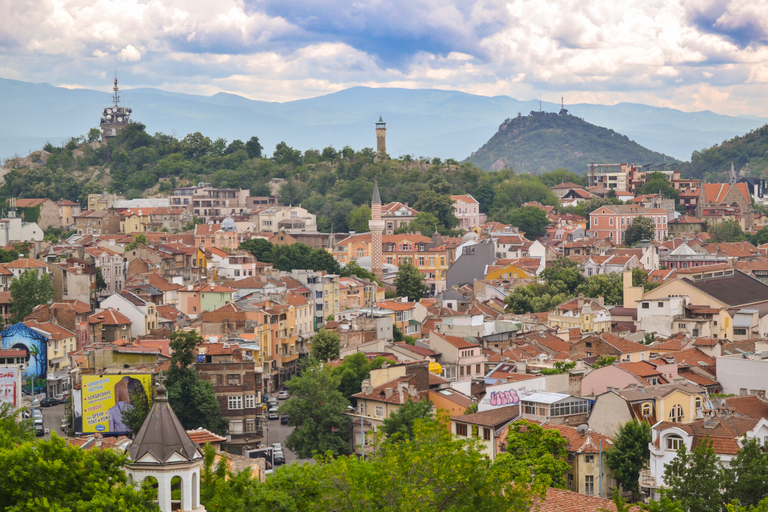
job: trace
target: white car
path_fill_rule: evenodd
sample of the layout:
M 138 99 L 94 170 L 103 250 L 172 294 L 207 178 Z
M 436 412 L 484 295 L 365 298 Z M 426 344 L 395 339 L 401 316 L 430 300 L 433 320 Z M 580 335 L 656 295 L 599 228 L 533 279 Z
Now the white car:
M 282 451 L 283 448 L 281 443 L 273 443 L 272 446 L 273 450 L 278 450 Z
M 277 399 L 280 400 L 284 400 L 289 398 L 289 395 L 287 391 L 283 390 L 277 394 Z
M 278 409 L 275 407 L 268 409 L 268 419 L 272 420 L 273 419 L 277 419 L 279 418 L 278 413 Z

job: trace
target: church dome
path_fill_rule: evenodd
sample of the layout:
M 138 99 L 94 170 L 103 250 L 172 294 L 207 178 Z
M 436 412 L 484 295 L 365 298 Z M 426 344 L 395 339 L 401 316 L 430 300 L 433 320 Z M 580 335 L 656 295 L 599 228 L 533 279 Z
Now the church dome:
M 465 242 L 472 241 L 476 241 L 480 239 L 480 236 L 476 233 L 472 231 L 468 232 L 462 236 L 462 241 Z
M 233 219 L 228 215 L 223 221 L 221 225 L 221 231 L 236 232 L 237 228 L 235 223 Z

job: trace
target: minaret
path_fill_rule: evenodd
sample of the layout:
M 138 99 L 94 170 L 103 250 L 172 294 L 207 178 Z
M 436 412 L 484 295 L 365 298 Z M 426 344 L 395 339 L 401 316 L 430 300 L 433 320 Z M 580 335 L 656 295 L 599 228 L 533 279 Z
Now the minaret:
M 376 125 L 377 154 L 377 155 L 381 157 L 385 156 L 387 154 L 386 149 L 386 123 L 384 123 L 381 115 Z
M 382 234 L 384 230 L 385 224 L 381 217 L 381 200 L 377 183 L 375 182 L 371 206 L 372 219 L 368 222 L 371 235 L 371 272 L 378 278 L 383 277 L 382 248 Z

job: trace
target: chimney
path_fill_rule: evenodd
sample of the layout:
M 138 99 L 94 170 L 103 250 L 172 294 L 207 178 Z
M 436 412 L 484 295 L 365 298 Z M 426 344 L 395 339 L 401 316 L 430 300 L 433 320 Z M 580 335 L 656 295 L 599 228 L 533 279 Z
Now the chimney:
M 366 379 L 362 381 L 362 392 L 366 394 L 370 394 L 373 393 L 373 386 L 371 385 L 371 381 L 370 379 Z
M 582 308 L 584 305 L 584 298 L 583 294 L 580 293 L 578 296 L 577 300 L 577 304 L 578 308 Z
M 393 388 L 392 387 L 388 387 L 384 389 L 385 393 L 385 397 L 387 398 L 389 398 L 392 396 L 393 392 Z
M 674 356 L 670 355 L 668 355 L 664 357 L 665 362 L 668 364 L 673 364 L 675 363 L 675 359 Z
M 415 386 L 411 385 L 409 385 L 408 388 L 408 395 L 411 397 L 417 397 L 417 391 Z

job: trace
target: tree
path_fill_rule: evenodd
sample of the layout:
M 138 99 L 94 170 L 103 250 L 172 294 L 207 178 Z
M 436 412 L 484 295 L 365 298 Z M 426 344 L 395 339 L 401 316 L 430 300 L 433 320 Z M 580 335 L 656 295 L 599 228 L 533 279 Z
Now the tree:
M 731 462 L 727 474 L 727 501 L 737 500 L 742 506 L 757 506 L 761 499 L 768 497 L 768 453 L 766 453 L 766 446 L 756 438 L 745 439 L 741 449 Z
M 643 187 L 640 190 L 640 194 L 662 194 L 665 198 L 674 199 L 678 203 L 679 197 L 679 191 L 676 190 L 665 174 L 661 172 L 654 172 L 646 174 Z
M 557 430 L 545 429 L 537 424 L 522 420 L 517 420 L 508 432 L 506 439 L 507 444 L 504 456 L 497 459 L 499 463 L 509 467 L 513 474 L 520 475 L 530 474 L 534 485 L 540 487 L 547 487 L 566 488 L 565 475 L 570 467 L 566 461 L 567 449 L 567 441 Z
M 271 258 L 272 244 L 267 240 L 260 238 L 252 238 L 242 242 L 238 248 L 242 250 L 248 250 L 259 262 L 271 262 Z
M 340 266 L 337 260 L 327 251 L 323 249 L 312 249 L 307 258 L 307 267 L 316 271 L 323 271 L 329 274 L 340 274 Z
M 160 510 L 153 500 L 150 489 L 144 488 L 139 489 L 128 483 L 123 467 L 127 461 L 125 455 L 115 450 L 84 450 L 67 445 L 67 441 L 54 435 L 52 439 L 38 442 L 26 442 L 17 446 L 0 450 L 0 471 L 5 477 L 0 482 L 0 502 L 5 510 L 10 512 L 35 511 L 55 511 L 90 512 L 101 511 L 151 512 Z
M 247 153 L 249 158 L 261 158 L 262 154 L 263 148 L 259 141 L 258 137 L 252 136 L 245 144 L 245 149 Z
M 96 271 L 96 287 L 97 291 L 101 291 L 106 289 L 107 288 L 107 284 L 105 280 L 101 271 L 101 268 L 97 268 Z
M 540 275 L 550 289 L 549 293 L 565 293 L 571 295 L 575 293 L 576 289 L 586 281 L 579 264 L 564 256 L 559 256 L 550 267 L 545 268 Z
M 747 237 L 738 222 L 734 220 L 727 220 L 721 223 L 709 226 L 707 231 L 710 236 L 710 241 L 715 242 L 737 242 L 745 240 Z
M 317 334 L 312 338 L 311 345 L 311 353 L 314 358 L 321 362 L 338 359 L 340 353 L 341 339 L 338 333 L 321 328 Z
M 101 137 L 101 131 L 99 128 L 95 127 L 90 129 L 89 130 L 86 137 L 86 141 L 89 143 L 97 141 L 99 141 Z
M 32 419 L 25 419 L 19 420 L 20 410 L 13 407 L 11 403 L 7 402 L 0 402 L 0 450 L 9 449 L 16 445 L 35 440 L 35 433 Z
M 353 457 L 319 457 L 317 463 L 304 465 L 293 464 L 282 468 L 257 487 L 256 492 L 243 509 L 247 512 L 297 511 L 316 512 L 361 512 L 373 510 L 399 511 L 416 510 L 423 512 L 458 512 L 465 511 L 488 512 L 530 509 L 532 495 L 543 490 L 538 487 L 531 487 L 529 474 L 515 480 L 510 471 L 488 459 L 478 448 L 478 443 L 475 439 L 455 438 L 447 427 L 447 420 L 439 421 L 417 421 L 414 427 L 414 436 L 397 442 L 384 442 L 363 461 Z
M 573 296 L 571 294 L 563 292 L 558 292 L 556 288 L 541 284 L 534 283 L 526 286 L 517 286 L 503 301 L 510 307 L 514 313 L 519 314 L 550 311 Z
M 406 225 L 401 226 L 395 230 L 395 234 L 406 233 L 412 233 L 419 232 L 424 235 L 428 236 L 435 232 L 447 231 L 446 229 L 436 216 L 427 212 L 419 212 L 413 220 Z
M 131 242 L 125 246 L 125 251 L 131 251 L 135 250 L 139 247 L 145 247 L 149 245 L 148 239 L 144 233 L 139 233 L 134 235 Z
M 245 509 L 250 496 L 258 492 L 259 482 L 251 478 L 251 472 L 250 468 L 234 473 L 229 469 L 227 457 L 223 456 L 216 460 L 217 454 L 212 445 L 207 444 L 203 447 L 204 463 L 200 475 L 200 500 L 207 510 L 213 512 L 239 512 Z
M 152 402 L 148 397 L 144 389 L 136 391 L 130 394 L 131 406 L 126 408 L 122 411 L 122 418 L 123 422 L 132 432 L 137 433 L 143 424 L 152 406 Z
M 431 190 L 420 195 L 418 201 L 414 204 L 414 208 L 422 212 L 432 213 L 440 222 L 440 224 L 448 228 L 453 228 L 459 224 L 458 220 L 455 216 L 453 202 L 448 195 L 439 194 Z
M 398 409 L 390 414 L 384 421 L 381 429 L 388 437 L 393 438 L 397 436 L 400 438 L 412 438 L 414 434 L 414 426 L 417 420 L 430 420 L 433 418 L 432 409 L 433 405 L 431 401 L 427 400 L 414 400 L 409 397 Z
M 678 449 L 676 457 L 665 466 L 664 481 L 668 488 L 669 497 L 673 500 L 679 501 L 684 510 L 700 512 L 719 512 L 723 506 L 723 496 L 721 492 L 723 477 L 722 466 L 710 440 L 708 439 L 689 452 L 684 444 Z
M 333 376 L 339 378 L 339 383 L 338 390 L 348 399 L 354 394 L 361 392 L 362 388 L 362 381 L 370 377 L 370 371 L 379 368 L 388 360 L 380 355 L 371 361 L 363 352 L 357 352 L 344 358 L 341 365 L 335 366 L 331 371 Z
M 624 235 L 625 243 L 630 246 L 634 245 L 644 239 L 653 240 L 655 232 L 655 226 L 652 218 L 637 216 L 627 228 Z
M 614 305 L 618 305 L 623 303 L 623 278 L 621 273 L 611 273 L 609 274 L 598 274 L 589 276 L 585 282 L 577 288 L 576 293 L 582 294 L 586 297 L 595 298 L 602 296 L 605 304 Z
M 340 269 L 340 276 L 344 277 L 348 277 L 355 276 L 360 278 L 365 279 L 373 283 L 376 281 L 375 275 L 371 272 L 359 266 L 355 260 L 352 260 Z
M 212 384 L 208 381 L 199 380 L 193 365 L 196 360 L 196 349 L 203 344 L 203 338 L 193 329 L 192 331 L 174 331 L 170 336 L 170 347 L 172 352 L 166 385 L 170 404 L 185 429 L 190 430 L 202 427 L 222 435 L 226 434 L 228 427 L 228 423 L 223 417 Z
M 509 211 L 508 220 L 510 224 L 517 227 L 524 232 L 529 239 L 536 239 L 542 236 L 546 233 L 546 229 L 550 223 L 544 210 L 535 206 L 528 206 L 516 209 Z
M 368 221 L 370 221 L 372 216 L 371 209 L 367 205 L 363 204 L 351 210 L 347 216 L 347 226 L 350 231 L 354 231 L 359 233 L 368 232 L 369 230 L 368 225 Z
M 617 357 L 615 356 L 610 356 L 600 355 L 594 364 L 592 364 L 592 368 L 598 369 L 599 368 L 611 365 L 616 361 Z
M 54 290 L 51 274 L 46 274 L 41 277 L 37 270 L 27 270 L 18 277 L 14 278 L 10 284 L 11 302 L 9 310 L 11 314 L 10 319 L 11 323 L 21 322 L 37 306 L 51 302 L 54 297 Z
M 349 403 L 339 390 L 340 378 L 333 375 L 330 368 L 325 367 L 311 357 L 304 365 L 300 375 L 290 379 L 291 399 L 283 403 L 279 409 L 280 414 L 289 415 L 289 425 L 295 427 L 286 440 L 286 446 L 301 458 L 309 458 L 315 453 L 325 453 L 329 451 L 335 456 L 347 454 L 351 451 L 348 441 L 350 418 L 347 414 Z
M 647 463 L 650 457 L 649 444 L 651 440 L 651 429 L 649 423 L 633 420 L 619 427 L 612 448 L 605 452 L 606 463 L 612 471 L 613 475 L 624 490 L 632 493 L 633 501 L 639 493 L 639 482 L 640 472 Z
M 415 266 L 407 260 L 400 264 L 394 283 L 398 296 L 407 297 L 409 301 L 418 301 L 428 293 L 429 288 L 424 282 L 423 276 Z

